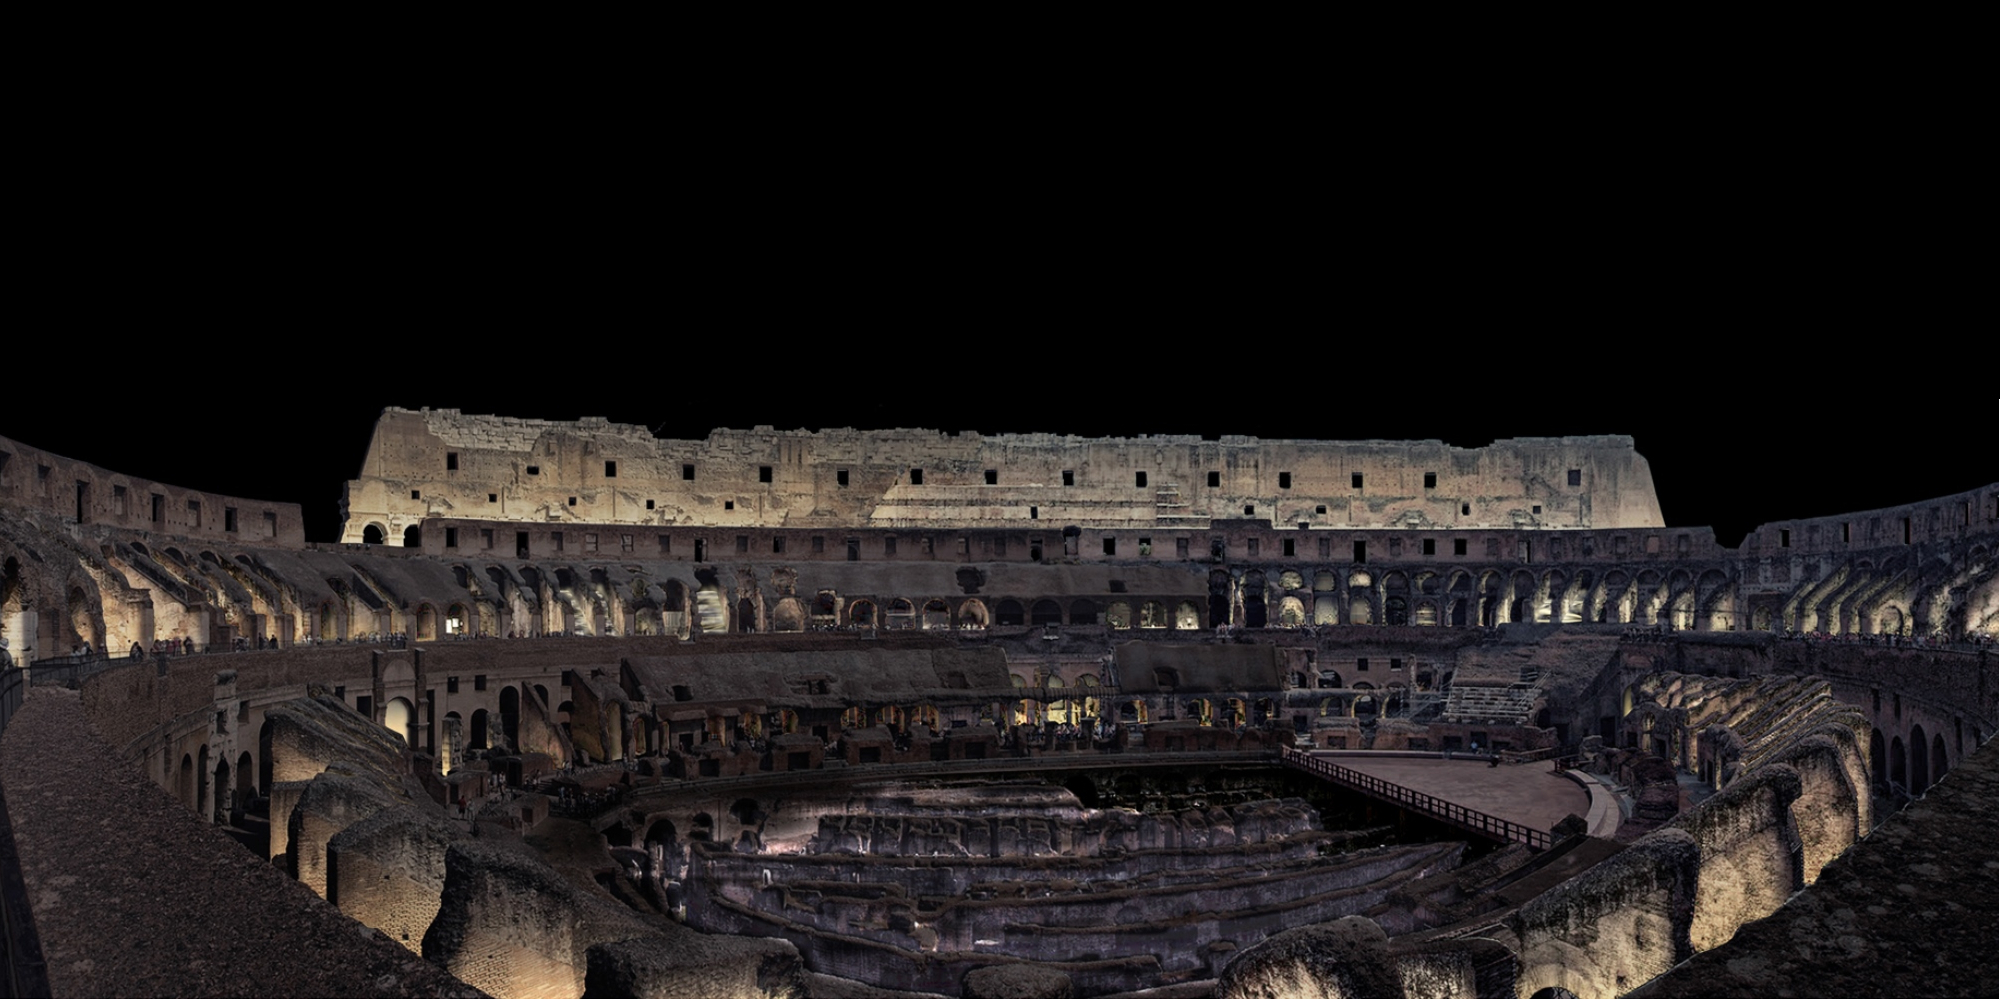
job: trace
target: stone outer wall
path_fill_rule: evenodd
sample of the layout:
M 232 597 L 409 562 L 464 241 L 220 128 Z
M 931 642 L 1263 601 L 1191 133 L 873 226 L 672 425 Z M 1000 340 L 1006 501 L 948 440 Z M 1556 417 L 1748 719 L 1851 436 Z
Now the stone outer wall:
M 390 408 L 378 420 L 360 476 L 347 484 L 345 542 L 360 542 L 371 525 L 392 545 L 427 517 L 454 516 L 513 522 L 573 521 L 598 524 L 829 525 L 968 525 L 1041 520 L 1097 526 L 1162 524 L 1236 518 L 1244 510 L 1284 524 L 1603 527 L 1663 525 L 1649 467 L 1623 436 L 1511 439 L 1473 450 L 1435 442 L 1334 442 L 1182 437 L 1092 439 L 1042 434 L 982 436 L 921 430 L 715 431 L 703 441 L 654 439 L 645 428 L 593 419 L 559 422 Z
M 121 473 L 38 449 L 0 436 L 0 501 L 40 510 L 69 522 L 127 529 L 176 538 L 295 548 L 304 544 L 302 513 L 298 504 L 247 499 L 189 489 Z M 156 518 L 153 499 L 158 498 L 159 513 Z

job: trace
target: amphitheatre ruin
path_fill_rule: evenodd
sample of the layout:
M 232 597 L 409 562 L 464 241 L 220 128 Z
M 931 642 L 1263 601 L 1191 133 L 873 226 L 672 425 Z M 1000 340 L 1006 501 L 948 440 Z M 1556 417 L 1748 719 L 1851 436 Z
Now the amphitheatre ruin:
M 1761 524 L 1735 544 L 1665 520 L 1649 464 L 1628 436 L 1506 438 L 1486 444 L 753 427 L 673 440 L 640 426 L 388 408 L 343 496 L 339 540 L 309 541 L 302 508 L 152 480 L 0 437 L 0 798 L 12 995 L 973 996 L 1672 996 L 1771 990 L 1952 995 L 1995 984 L 1996 531 L 2000 486 Z M 1510 818 L 1504 799 L 1574 802 L 1543 822 Z M 1472 798 L 1424 790 L 1429 777 L 1459 781 Z

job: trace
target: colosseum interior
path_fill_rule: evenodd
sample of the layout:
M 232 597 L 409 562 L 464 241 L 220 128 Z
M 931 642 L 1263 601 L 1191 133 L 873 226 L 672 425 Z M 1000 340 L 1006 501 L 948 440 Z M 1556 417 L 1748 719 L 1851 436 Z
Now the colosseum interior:
M 339 540 L 310 542 L 303 509 L 144 478 L 0 437 L 0 789 L 12 995 L 973 996 L 1412 996 L 1991 995 L 1996 973 L 1996 486 L 1760 525 L 1735 544 L 1665 520 L 1649 464 L 1627 436 L 1511 438 L 1489 444 L 771 429 L 661 439 L 643 426 L 388 408 L 342 496 Z M 1508 798 L 1573 802 L 1541 822 L 1506 820 Z M 1464 795 L 1422 792 L 1424 775 L 1463 779 Z

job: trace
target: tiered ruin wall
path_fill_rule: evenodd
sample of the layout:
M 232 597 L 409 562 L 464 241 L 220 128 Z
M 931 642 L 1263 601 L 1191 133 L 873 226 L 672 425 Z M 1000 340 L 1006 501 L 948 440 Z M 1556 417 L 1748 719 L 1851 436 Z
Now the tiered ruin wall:
M 1455 448 L 1439 442 L 1335 442 L 1183 437 L 1087 438 L 1042 434 L 981 436 L 921 430 L 715 431 L 702 441 L 655 439 L 645 428 L 592 418 L 560 422 L 390 408 L 379 418 L 359 477 L 347 484 L 345 541 L 401 541 L 407 528 L 439 515 L 513 522 L 749 526 L 971 526 L 1040 521 L 1093 526 L 1199 524 L 1245 516 L 1329 526 L 1544 526 L 1554 528 L 1657 526 L 1663 524 L 1649 466 L 1624 436 L 1507 439 L 1482 448 Z

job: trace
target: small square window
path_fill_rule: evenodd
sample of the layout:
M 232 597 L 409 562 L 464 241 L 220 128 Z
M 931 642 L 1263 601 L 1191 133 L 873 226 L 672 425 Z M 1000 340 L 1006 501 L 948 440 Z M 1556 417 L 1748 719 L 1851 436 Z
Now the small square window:
M 617 464 L 615 460 L 606 460 L 604 463 L 604 476 L 607 478 L 615 478 L 617 475 Z
M 1103 553 L 1106 555 L 1116 555 L 1116 539 L 1108 537 L 1102 540 Z
M 447 471 L 456 471 L 459 467 L 459 455 L 455 452 L 448 452 L 446 456 L 446 467 Z
M 1467 555 L 1467 540 L 1462 538 L 1454 539 L 1453 546 L 1453 554 L 1456 556 L 1463 556 Z
M 1353 544 L 1353 561 L 1356 563 L 1366 563 L 1366 541 L 1355 541 Z
M 1209 471 L 1207 474 L 1207 486 L 1210 488 L 1220 488 L 1220 475 L 1219 471 Z
M 1324 515 L 1327 513 L 1327 509 L 1326 505 L 1317 505 L 1315 509 L 1316 514 L 1320 515 Z
M 909 481 L 911 485 L 922 485 L 924 480 L 924 470 L 920 468 L 911 468 L 909 474 Z
M 695 466 L 692 464 L 682 464 L 681 478 L 685 481 L 693 481 L 695 478 Z
M 1074 470 L 1063 470 L 1062 475 L 1062 486 L 1074 486 Z
M 1362 473 L 1353 473 L 1351 476 L 1351 482 L 1352 488 L 1358 489 L 1363 488 L 1364 477 Z
M 1370 670 L 1368 658 L 1357 658 L 1357 671 L 1364 672 Z
M 459 678 L 455 676 L 450 676 L 447 680 L 447 694 L 455 694 L 459 693 Z
M 1243 509 L 1243 512 L 1246 517 L 1254 515 L 1255 509 L 1254 504 L 1246 504 Z
M 823 536 L 813 536 L 811 540 L 811 552 L 815 554 L 822 554 L 825 550 L 825 540 Z
M 1533 514 L 1538 515 L 1542 513 L 1542 505 L 1533 505 L 1531 509 Z
M 772 552 L 775 554 L 782 554 L 785 550 L 785 540 L 783 536 L 774 536 L 772 539 Z
M 650 510 L 655 510 L 656 504 L 654 499 L 647 499 L 645 502 L 645 509 Z
M 1278 482 L 1280 489 L 1291 489 L 1291 472 L 1280 472 Z
M 1287 538 L 1283 540 L 1283 555 L 1287 557 L 1295 556 L 1295 540 Z
M 474 680 L 474 690 L 482 692 L 487 690 L 487 679 L 486 675 L 475 675 Z
M 1469 503 L 1463 503 L 1461 506 L 1461 516 L 1470 516 L 1470 508 Z
M 539 474 L 539 465 L 528 465 L 525 470 L 527 475 L 534 476 Z
M 1567 477 L 1568 485 L 1572 487 L 1577 487 L 1581 485 L 1581 471 L 1578 469 L 1571 469 L 1567 471 Z
M 897 554 L 897 539 L 893 536 L 883 538 L 884 555 L 892 556 Z
M 577 497 L 573 496 L 567 497 L 567 505 L 571 507 L 577 506 Z
M 997 485 L 997 469 L 988 469 L 984 471 L 985 485 Z
M 736 538 L 736 551 L 739 553 L 748 553 L 749 549 L 749 535 L 738 535 Z
M 735 509 L 733 500 L 725 500 L 724 507 L 725 511 L 732 511 Z
M 1147 486 L 1147 473 L 1144 471 L 1139 471 L 1135 473 L 1135 486 L 1142 488 Z
M 838 486 L 845 487 L 849 485 L 849 471 L 845 469 L 839 469 L 836 474 L 836 481 Z
M 759 466 L 759 482 L 768 484 L 773 482 L 773 468 L 767 465 Z
M 497 493 L 489 493 L 488 498 L 488 503 L 497 503 Z
M 410 494 L 410 500 L 421 500 L 421 492 L 418 490 L 412 490 Z
M 1428 489 L 1432 489 L 1436 488 L 1436 482 L 1437 478 L 1435 473 L 1424 473 L 1424 488 Z
M 445 530 L 445 546 L 448 548 L 456 548 L 458 545 L 458 529 L 454 527 L 447 527 Z
M 1427 556 L 1435 554 L 1435 540 L 1427 538 L 1422 540 L 1422 554 Z

